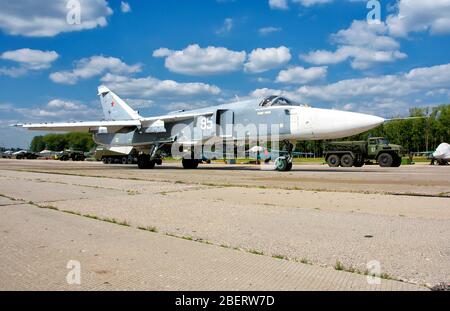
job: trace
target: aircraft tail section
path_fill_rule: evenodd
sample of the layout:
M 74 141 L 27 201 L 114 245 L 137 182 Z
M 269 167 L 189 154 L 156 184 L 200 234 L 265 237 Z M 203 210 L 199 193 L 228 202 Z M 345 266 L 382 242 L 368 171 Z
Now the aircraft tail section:
M 98 88 L 98 94 L 100 98 L 101 103 L 105 118 L 106 121 L 135 120 L 143 119 L 142 118 L 137 111 L 133 110 L 129 105 L 113 92 L 103 85 Z

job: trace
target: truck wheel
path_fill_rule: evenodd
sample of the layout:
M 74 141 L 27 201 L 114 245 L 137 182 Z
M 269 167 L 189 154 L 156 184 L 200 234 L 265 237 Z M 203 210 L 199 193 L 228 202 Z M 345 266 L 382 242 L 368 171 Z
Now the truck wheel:
M 122 164 L 125 165 L 129 162 L 128 161 L 127 157 L 123 157 L 121 160 Z
M 397 156 L 397 158 L 396 156 L 393 163 L 393 167 L 400 167 L 402 163 L 402 158 Z
M 394 160 L 391 154 L 387 153 L 382 153 L 378 158 L 378 162 L 381 168 L 382 167 L 392 167 L 394 162 Z
M 355 161 L 354 166 L 357 167 L 363 167 L 364 165 L 364 161 L 362 160 L 360 161 Z
M 337 155 L 330 155 L 327 160 L 329 166 L 332 167 L 339 167 L 340 163 L 340 157 Z
M 107 164 L 114 164 L 114 159 L 110 157 L 108 158 L 107 159 Z
M 104 158 L 103 156 L 102 161 L 104 164 L 107 164 L 107 158 Z
M 133 157 L 129 156 L 127 159 L 127 164 L 133 164 L 134 160 Z
M 342 156 L 341 161 L 341 166 L 344 167 L 353 167 L 354 163 L 354 160 L 352 156 L 348 154 L 346 154 Z

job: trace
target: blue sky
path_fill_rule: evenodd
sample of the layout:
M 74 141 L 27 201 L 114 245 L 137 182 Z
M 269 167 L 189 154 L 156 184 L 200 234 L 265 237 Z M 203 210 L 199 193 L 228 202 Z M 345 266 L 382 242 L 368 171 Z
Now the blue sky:
M 194 108 L 274 93 L 281 93 L 298 101 L 314 106 L 364 112 L 387 117 L 407 114 L 409 108 L 437 105 L 450 102 L 450 0 L 429 1 L 411 0 L 380 1 L 381 19 L 378 24 L 368 24 L 367 0 L 159 0 L 145 1 L 92 0 L 68 1 L 0 0 L 0 145 L 26 147 L 34 133 L 8 128 L 10 123 L 102 119 L 96 91 L 97 85 L 106 84 L 144 115 L 163 114 L 173 110 Z M 80 25 L 67 23 L 67 4 L 81 4 Z

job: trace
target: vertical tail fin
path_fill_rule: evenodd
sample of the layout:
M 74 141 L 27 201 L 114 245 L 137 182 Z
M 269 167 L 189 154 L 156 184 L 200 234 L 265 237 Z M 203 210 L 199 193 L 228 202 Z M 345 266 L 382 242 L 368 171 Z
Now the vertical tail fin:
M 98 88 L 98 94 L 100 98 L 101 103 L 105 118 L 105 120 L 109 121 L 128 120 L 137 120 L 142 118 L 139 114 L 128 105 L 118 96 L 113 92 L 103 85 Z

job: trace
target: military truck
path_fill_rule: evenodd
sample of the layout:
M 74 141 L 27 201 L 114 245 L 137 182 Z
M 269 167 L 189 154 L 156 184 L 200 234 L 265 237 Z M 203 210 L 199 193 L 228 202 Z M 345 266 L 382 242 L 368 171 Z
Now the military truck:
M 324 147 L 324 155 L 326 161 L 330 167 L 361 167 L 366 163 L 372 160 L 376 161 L 381 167 L 400 167 L 402 160 L 402 156 L 405 156 L 405 151 L 402 146 L 390 144 L 388 140 L 382 137 L 369 138 L 367 141 L 342 141 L 326 143 Z
M 111 148 L 103 147 L 98 147 L 95 152 L 94 156 L 97 161 L 101 161 L 105 164 L 136 164 L 137 162 L 138 154 L 136 150 L 132 147 L 109 147 Z
M 58 157 L 58 159 L 61 161 L 70 161 L 68 160 L 77 161 L 85 161 L 86 157 L 84 153 L 85 152 L 73 150 L 64 150 Z
M 12 157 L 18 160 L 25 159 L 29 159 L 33 160 L 38 158 L 38 155 L 34 153 L 25 150 L 21 150 L 21 151 L 16 152 L 12 154 Z

